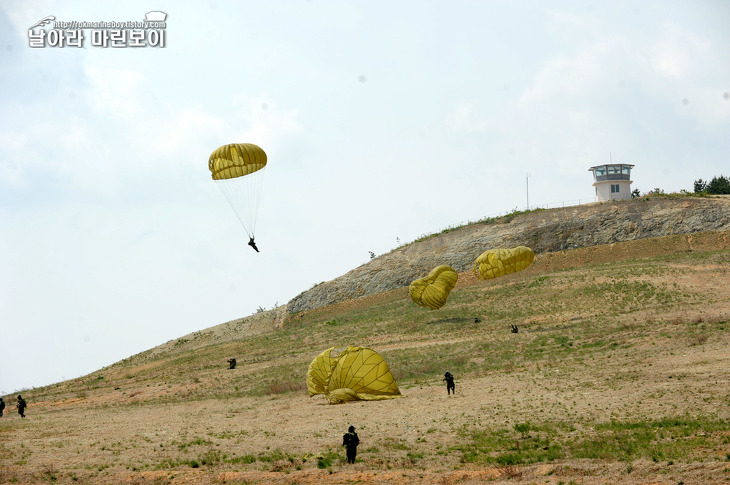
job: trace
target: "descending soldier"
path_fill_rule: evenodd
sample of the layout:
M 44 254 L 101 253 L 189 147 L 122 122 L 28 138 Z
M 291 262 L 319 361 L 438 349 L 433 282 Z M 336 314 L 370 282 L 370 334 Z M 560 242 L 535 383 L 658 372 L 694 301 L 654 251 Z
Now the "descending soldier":
M 349 426 L 347 433 L 343 435 L 343 444 L 346 448 L 347 459 L 348 463 L 353 464 L 355 463 L 355 460 L 357 451 L 357 447 L 359 444 L 359 439 L 354 427 L 355 426 Z
M 255 237 L 250 237 L 248 244 L 250 246 L 258 253 L 259 251 L 255 243 L 254 238 Z
M 25 418 L 25 416 L 24 412 L 27 406 L 26 402 L 22 397 L 20 394 L 16 397 L 18 398 L 18 402 L 17 406 L 19 415 L 23 418 Z
M 449 395 L 453 392 L 455 396 L 455 386 L 454 377 L 448 370 L 444 375 L 444 380 L 446 381 L 447 385 L 447 394 Z

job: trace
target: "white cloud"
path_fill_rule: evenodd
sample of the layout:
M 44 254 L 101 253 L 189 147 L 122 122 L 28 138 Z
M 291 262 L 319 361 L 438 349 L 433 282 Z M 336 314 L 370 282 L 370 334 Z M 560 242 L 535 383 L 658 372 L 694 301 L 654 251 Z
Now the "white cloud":
M 476 111 L 475 106 L 464 101 L 459 101 L 452 111 L 447 114 L 446 119 L 446 125 L 452 130 L 466 134 L 483 132 L 488 129 L 488 125 L 484 120 L 480 119 L 479 115 Z
M 49 15 L 53 15 L 57 2 L 54 0 L 39 0 L 31 2 L 20 0 L 7 0 L 3 2 L 2 9 L 10 18 L 16 30 L 17 35 L 23 38 L 27 38 L 27 32 L 30 27 L 43 18 Z
M 87 99 L 90 105 L 97 111 L 110 115 L 130 120 L 134 117 L 139 118 L 143 110 L 139 91 L 144 77 L 142 73 L 133 70 L 112 68 L 101 68 L 86 66 L 85 71 L 89 84 Z
M 698 72 L 707 69 L 704 65 L 709 60 L 707 55 L 711 55 L 711 42 L 700 35 L 682 27 L 671 21 L 662 26 L 659 37 L 651 41 L 647 50 L 651 67 L 661 76 L 671 79 L 680 80 L 692 77 Z

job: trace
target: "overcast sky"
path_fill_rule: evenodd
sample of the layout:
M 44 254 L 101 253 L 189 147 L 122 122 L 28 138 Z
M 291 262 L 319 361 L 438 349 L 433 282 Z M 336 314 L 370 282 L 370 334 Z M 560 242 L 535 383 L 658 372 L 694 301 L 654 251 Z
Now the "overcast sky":
M 283 303 L 316 284 L 336 277 L 395 247 L 446 227 L 526 208 L 529 191 L 530 206 L 572 204 L 594 199 L 590 167 L 607 161 L 635 164 L 632 189 L 693 190 L 693 180 L 730 174 L 730 8 L 728 1 L 357 1 L 337 0 L 172 2 L 168 1 L 0 1 L 0 394 L 75 378 L 175 338 Z M 269 154 L 256 233 L 260 254 L 247 247 L 247 235 L 210 176 L 207 157 L 220 145 L 235 142 L 256 143 Z M 85 29 L 83 46 L 30 48 L 28 30 L 47 15 L 59 21 L 141 21 L 150 10 L 166 12 L 165 47 L 110 48 L 92 45 L 93 29 Z M 53 22 L 34 31 L 52 31 Z

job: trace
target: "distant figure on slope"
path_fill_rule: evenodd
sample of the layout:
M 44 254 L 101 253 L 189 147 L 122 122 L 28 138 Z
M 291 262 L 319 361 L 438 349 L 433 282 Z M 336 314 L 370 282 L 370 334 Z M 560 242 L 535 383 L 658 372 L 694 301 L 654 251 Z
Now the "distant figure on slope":
M 518 333 L 518 328 L 515 324 L 511 324 L 511 332 L 514 333 Z
M 481 319 L 477 317 L 474 318 L 474 322 L 475 324 L 477 323 L 481 323 Z
M 3 415 L 4 409 L 5 409 L 6 405 L 2 397 L 0 397 L 0 417 L 4 416 Z
M 455 386 L 454 377 L 448 370 L 444 375 L 444 380 L 446 381 L 447 385 L 447 393 L 449 396 L 453 392 L 454 396 L 455 394 Z
M 359 439 L 354 427 L 355 426 L 349 426 L 347 433 L 343 435 L 343 444 L 346 448 L 347 460 L 349 464 L 354 464 L 359 443 Z
M 258 253 L 259 251 L 254 240 L 254 238 L 255 237 L 251 236 L 249 241 L 248 244 L 250 246 Z
M 17 406 L 19 415 L 23 418 L 25 418 L 25 414 L 24 413 L 27 406 L 26 402 L 19 393 L 18 397 L 18 402 Z
M 235 358 L 232 358 L 227 361 L 229 364 L 229 369 L 235 369 L 237 363 Z

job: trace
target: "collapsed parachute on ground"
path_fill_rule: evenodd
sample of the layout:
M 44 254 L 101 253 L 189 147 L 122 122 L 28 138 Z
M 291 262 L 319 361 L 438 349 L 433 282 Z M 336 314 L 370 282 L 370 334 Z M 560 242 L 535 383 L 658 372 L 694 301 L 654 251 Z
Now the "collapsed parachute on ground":
M 378 353 L 368 348 L 348 346 L 345 350 L 339 350 L 334 347 L 327 349 L 316 357 L 310 365 L 307 374 L 307 385 L 310 397 L 319 394 L 324 394 L 332 404 L 360 400 L 380 400 L 398 398 L 401 394 L 387 364 Z
M 267 159 L 266 153 L 257 145 L 246 143 L 240 144 L 227 144 L 216 149 L 209 157 L 209 168 L 213 179 L 223 192 L 249 237 L 254 236 L 262 185 Z
M 451 291 L 454 287 L 458 279 L 458 275 L 452 267 L 446 265 L 442 265 L 433 269 L 426 277 L 415 280 L 409 285 L 409 293 L 412 300 L 418 305 L 433 309 L 439 309 L 444 305 Z
M 503 276 L 515 272 L 521 271 L 529 266 L 534 261 L 534 252 L 528 247 L 521 246 L 511 249 L 492 249 L 484 252 L 474 261 L 474 275 L 481 279 L 488 279 Z

